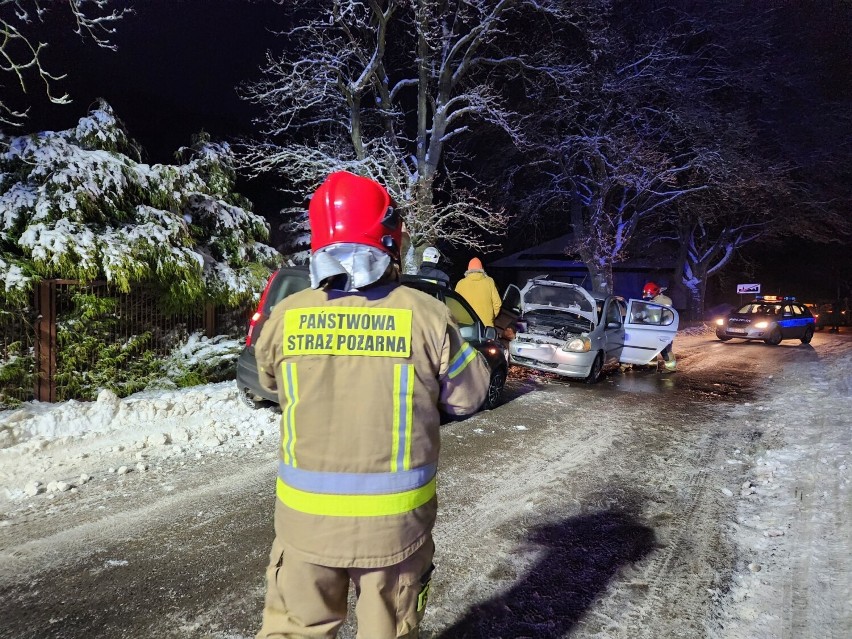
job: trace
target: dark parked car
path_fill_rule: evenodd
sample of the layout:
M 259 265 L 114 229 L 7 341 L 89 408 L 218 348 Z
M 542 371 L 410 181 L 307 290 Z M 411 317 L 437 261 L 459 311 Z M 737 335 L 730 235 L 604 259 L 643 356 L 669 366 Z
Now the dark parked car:
M 500 401 L 508 370 L 507 358 L 504 348 L 497 340 L 496 329 L 484 325 L 467 302 L 454 291 L 433 281 L 414 276 L 403 276 L 402 284 L 422 291 L 440 300 L 446 304 L 460 329 L 461 335 L 487 359 L 491 372 L 491 379 L 487 397 L 483 405 L 485 409 L 495 408 Z M 242 399 L 249 407 L 258 408 L 265 402 L 278 403 L 278 396 L 260 387 L 258 380 L 254 346 L 273 307 L 287 296 L 308 287 L 310 283 L 307 269 L 302 267 L 282 267 L 272 274 L 263 293 L 257 310 L 251 319 L 245 347 L 237 362 L 236 382 Z
M 748 340 L 761 340 L 770 345 L 778 345 L 784 339 L 798 339 L 805 344 L 810 342 L 814 334 L 815 322 L 810 310 L 803 304 L 797 303 L 793 297 L 766 296 L 757 296 L 754 301 L 723 318 L 716 320 L 716 336 L 723 341 L 738 338 Z

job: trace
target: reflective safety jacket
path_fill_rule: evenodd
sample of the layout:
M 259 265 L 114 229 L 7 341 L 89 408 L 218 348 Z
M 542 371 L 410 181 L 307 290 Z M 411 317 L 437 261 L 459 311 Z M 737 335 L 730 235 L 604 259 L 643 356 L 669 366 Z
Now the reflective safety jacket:
M 439 451 L 439 407 L 451 415 L 475 413 L 485 399 L 490 378 L 487 361 L 461 337 L 443 303 L 415 289 L 392 283 L 363 291 L 307 290 L 291 295 L 274 308 L 254 348 L 262 386 L 278 392 L 282 413 L 275 527 L 285 549 L 305 561 L 326 566 L 372 568 L 396 564 L 410 555 L 429 539 L 436 515 L 436 473 Z
M 465 271 L 465 277 L 456 284 L 455 290 L 465 298 L 486 326 L 493 326 L 495 317 L 499 314 L 501 307 L 501 300 L 493 279 L 485 274 L 481 268 Z
M 652 302 L 669 306 L 672 306 L 672 302 L 671 298 L 665 295 L 661 292 L 651 299 Z

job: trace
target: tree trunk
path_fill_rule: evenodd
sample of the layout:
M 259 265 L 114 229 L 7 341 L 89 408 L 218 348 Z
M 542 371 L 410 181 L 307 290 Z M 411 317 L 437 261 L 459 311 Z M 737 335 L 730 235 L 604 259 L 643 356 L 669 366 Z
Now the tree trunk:
M 692 270 L 692 281 L 688 287 L 689 293 L 689 308 L 688 306 L 689 319 L 693 321 L 702 321 L 704 314 L 704 299 L 706 292 L 707 266 L 705 263 L 694 264 Z
M 596 264 L 594 260 L 586 264 L 590 272 L 592 287 L 593 291 L 611 294 L 613 290 L 613 282 L 612 267 L 611 263 L 606 262 L 602 265 Z
M 611 293 L 613 289 L 612 261 L 600 258 L 592 247 L 580 244 L 575 247 L 577 254 L 589 272 L 592 291 L 597 291 Z M 570 215 L 574 237 L 590 237 L 591 235 L 585 227 L 584 210 L 583 203 L 577 198 L 573 198 L 570 203 Z

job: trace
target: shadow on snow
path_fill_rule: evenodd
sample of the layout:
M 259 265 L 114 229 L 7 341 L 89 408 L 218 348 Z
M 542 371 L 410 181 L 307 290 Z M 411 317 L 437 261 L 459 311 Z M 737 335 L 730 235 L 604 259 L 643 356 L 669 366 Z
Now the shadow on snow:
M 532 529 L 525 542 L 544 548 L 544 553 L 521 581 L 502 594 L 475 606 L 453 626 L 434 635 L 434 639 L 555 639 L 563 637 L 579 621 L 624 565 L 639 561 L 655 548 L 654 531 L 624 512 L 600 512 L 543 525 Z

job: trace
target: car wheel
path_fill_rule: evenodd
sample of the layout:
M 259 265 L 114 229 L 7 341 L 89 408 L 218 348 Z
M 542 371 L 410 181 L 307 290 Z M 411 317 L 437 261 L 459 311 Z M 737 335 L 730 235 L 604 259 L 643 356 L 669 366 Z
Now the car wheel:
M 269 402 L 260 399 L 256 399 L 256 396 L 247 388 L 242 388 L 237 392 L 242 403 L 249 408 L 254 410 L 263 408 L 269 405 Z
M 587 384 L 594 384 L 600 379 L 603 366 L 603 354 L 599 352 L 596 357 L 591 367 L 589 374 L 584 380 Z
M 806 344 L 810 343 L 814 334 L 814 330 L 812 326 L 808 326 L 805 331 L 804 335 L 800 339 L 803 344 Z
M 717 334 L 717 338 L 721 341 L 725 342 L 731 340 L 732 338 L 728 336 L 718 336 Z
M 782 335 L 780 329 L 776 327 L 769 335 L 764 341 L 767 344 L 775 346 L 775 345 L 779 345 L 782 340 Z
M 498 370 L 492 373 L 485 402 L 483 404 L 483 409 L 489 410 L 497 407 L 501 400 L 503 389 L 506 379 L 506 371 Z

